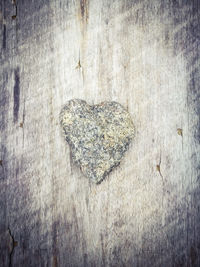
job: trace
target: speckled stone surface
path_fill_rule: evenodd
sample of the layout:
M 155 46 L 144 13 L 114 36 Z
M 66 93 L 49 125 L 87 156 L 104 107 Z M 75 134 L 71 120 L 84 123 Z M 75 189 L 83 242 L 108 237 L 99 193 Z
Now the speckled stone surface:
M 106 102 L 96 105 L 89 105 L 83 100 L 77 99 L 73 99 L 68 101 L 61 111 L 60 116 L 60 122 L 64 132 L 64 137 L 69 144 L 74 162 L 79 165 L 84 175 L 96 183 L 100 183 L 111 170 L 120 163 L 121 160 L 127 150 L 130 143 L 134 136 L 134 126 L 130 115 L 122 105 L 116 102 Z

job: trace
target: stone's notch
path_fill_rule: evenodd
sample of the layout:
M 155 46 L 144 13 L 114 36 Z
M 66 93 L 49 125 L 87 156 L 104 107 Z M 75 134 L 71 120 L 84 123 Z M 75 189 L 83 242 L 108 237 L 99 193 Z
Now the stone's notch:
M 84 175 L 96 183 L 100 183 L 111 170 L 119 164 L 130 143 L 134 136 L 134 126 L 130 115 L 122 105 L 116 102 L 104 102 L 97 105 L 88 105 L 85 100 L 77 99 L 71 99 L 62 109 L 60 115 L 60 122 L 63 129 L 65 139 L 69 143 L 72 154 L 72 157 L 75 163 L 79 165 Z

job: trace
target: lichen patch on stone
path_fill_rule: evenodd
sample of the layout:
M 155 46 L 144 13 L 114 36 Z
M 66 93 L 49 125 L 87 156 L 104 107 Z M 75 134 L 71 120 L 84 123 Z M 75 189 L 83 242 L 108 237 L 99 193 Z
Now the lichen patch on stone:
M 72 153 L 72 157 L 75 163 L 79 165 L 84 175 L 96 183 L 100 183 L 111 170 L 120 163 L 121 160 L 127 150 L 130 143 L 134 136 L 134 126 L 130 115 L 122 105 L 116 102 L 106 102 L 96 105 L 88 105 L 85 100 L 77 99 L 73 99 L 68 101 L 61 111 L 60 116 L 60 122 L 64 132 L 64 136 L 70 147 Z

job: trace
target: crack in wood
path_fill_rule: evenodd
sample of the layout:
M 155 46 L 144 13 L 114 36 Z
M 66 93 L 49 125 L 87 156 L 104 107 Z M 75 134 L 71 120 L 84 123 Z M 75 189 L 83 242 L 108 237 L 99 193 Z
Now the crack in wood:
M 76 69 L 80 70 L 82 78 L 83 86 L 84 84 L 84 71 L 83 67 L 81 63 L 80 54 L 80 50 L 79 52 L 79 58 L 78 63 L 75 69 Z
M 18 244 L 17 240 L 16 242 L 14 238 L 14 237 L 11 232 L 11 230 L 8 226 L 8 231 L 10 238 L 10 242 L 9 246 L 10 244 L 9 259 L 9 265 L 7 266 L 11 267 L 12 265 L 12 260 L 14 249 Z
M 160 176 L 162 180 L 163 188 L 163 193 L 164 191 L 165 184 L 163 176 L 161 172 L 161 152 L 160 155 L 159 163 L 160 164 L 156 165 L 157 172 L 158 171 Z

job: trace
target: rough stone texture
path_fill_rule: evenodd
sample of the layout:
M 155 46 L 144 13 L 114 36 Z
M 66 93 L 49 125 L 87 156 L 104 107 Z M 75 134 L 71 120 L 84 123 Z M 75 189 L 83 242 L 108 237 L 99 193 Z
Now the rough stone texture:
M 100 104 L 91 106 L 86 103 L 86 101 L 76 99 L 74 100 L 70 100 L 61 111 L 60 118 L 61 124 L 63 128 L 66 141 L 70 144 L 73 160 L 80 166 L 83 173 L 94 182 L 97 183 L 101 182 L 110 171 L 119 164 L 131 141 L 134 136 L 134 128 L 133 123 L 129 114 L 123 107 L 123 106 L 116 102 L 104 102 Z
M 0 7 L 0 174 L 0 266 L 22 267 L 58 267 L 96 266 L 157 267 L 200 266 L 200 151 L 199 112 L 200 56 L 199 35 L 200 13 L 199 0 L 108 0 L 17 0 L 17 18 L 12 19 L 16 12 L 14 1 L 0 0 Z M 83 177 L 82 171 L 72 162 L 69 147 L 63 137 L 59 121 L 59 113 L 66 100 L 76 98 L 84 99 L 91 105 L 105 101 L 117 101 L 127 108 L 135 124 L 135 136 L 131 145 L 120 165 L 98 186 Z

